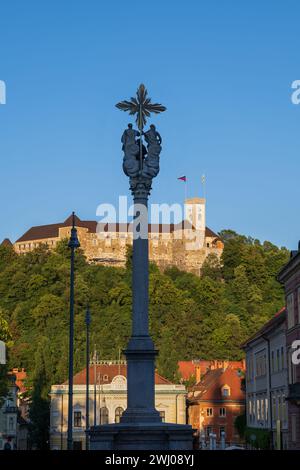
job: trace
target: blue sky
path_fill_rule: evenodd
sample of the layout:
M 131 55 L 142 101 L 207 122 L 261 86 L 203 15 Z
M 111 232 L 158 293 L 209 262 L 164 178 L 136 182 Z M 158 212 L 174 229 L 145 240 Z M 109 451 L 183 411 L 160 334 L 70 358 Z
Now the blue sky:
M 163 137 L 160 175 L 154 180 L 151 202 L 182 202 L 185 184 L 177 180 L 177 176 L 188 175 L 188 196 L 201 196 L 201 174 L 206 174 L 207 210 L 207 225 L 216 231 L 226 228 L 295 249 L 300 236 L 299 195 L 300 106 L 291 103 L 291 83 L 300 78 L 299 32 L 300 4 L 298 0 L 258 0 L 156 1 L 148 2 L 113 0 L 109 2 L 76 0 L 14 1 L 3 0 L 0 9 L 0 79 L 5 81 L 7 89 L 7 104 L 0 106 L 0 147 L 1 165 L 0 210 L 1 217 L 0 238 L 8 237 L 15 241 L 29 226 L 63 221 L 74 209 L 82 219 L 96 219 L 96 206 L 102 202 L 116 203 L 119 195 L 128 194 L 128 181 L 121 169 L 120 135 L 129 121 L 127 115 L 114 108 L 115 103 L 133 95 L 140 82 L 145 82 L 151 97 L 167 106 L 168 111 L 153 119 Z

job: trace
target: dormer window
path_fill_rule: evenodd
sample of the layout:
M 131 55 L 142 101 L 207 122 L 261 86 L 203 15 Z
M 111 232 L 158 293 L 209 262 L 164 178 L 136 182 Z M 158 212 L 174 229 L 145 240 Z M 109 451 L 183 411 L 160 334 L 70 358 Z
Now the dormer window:
M 230 395 L 230 389 L 226 384 L 223 388 L 222 386 L 222 395 L 225 397 L 229 397 Z

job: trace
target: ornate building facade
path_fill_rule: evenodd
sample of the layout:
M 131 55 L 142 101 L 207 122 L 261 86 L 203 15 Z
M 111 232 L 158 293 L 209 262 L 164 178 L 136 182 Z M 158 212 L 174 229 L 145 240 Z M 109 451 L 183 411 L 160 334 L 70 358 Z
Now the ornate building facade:
M 208 255 L 213 253 L 220 257 L 223 250 L 223 244 L 219 236 L 205 225 L 205 199 L 199 198 L 185 200 L 185 220 L 177 224 L 149 224 L 148 228 L 149 238 L 149 255 L 150 261 L 154 261 L 162 270 L 171 266 L 200 275 L 201 266 Z M 132 223 L 98 223 L 94 221 L 83 221 L 76 217 L 76 225 L 81 246 L 89 262 L 113 266 L 125 266 L 127 247 L 132 244 L 133 238 Z M 42 244 L 46 244 L 50 249 L 55 247 L 58 242 L 70 236 L 72 218 L 68 217 L 64 222 L 54 224 L 32 227 L 17 240 L 14 244 L 15 251 L 20 254 L 30 251 Z
M 90 367 L 89 375 L 90 379 L 89 392 L 89 426 L 113 423 L 118 423 L 123 412 L 127 406 L 127 369 L 125 361 L 95 361 Z M 155 407 L 159 411 L 163 421 L 171 423 L 186 424 L 186 389 L 184 385 L 172 383 L 155 372 Z M 50 449 L 55 450 L 63 450 L 67 448 L 68 391 L 68 382 L 60 385 L 52 385 L 50 395 L 51 399 L 50 416 Z M 73 430 L 74 448 L 79 450 L 85 448 L 86 399 L 86 368 L 74 376 L 73 421 Z

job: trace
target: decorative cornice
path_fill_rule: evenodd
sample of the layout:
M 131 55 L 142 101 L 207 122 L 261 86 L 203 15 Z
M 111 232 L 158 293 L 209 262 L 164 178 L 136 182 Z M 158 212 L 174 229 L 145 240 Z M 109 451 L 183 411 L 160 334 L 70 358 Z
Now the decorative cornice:
M 150 194 L 152 187 L 151 188 L 152 180 L 153 179 L 140 176 L 139 176 L 135 178 L 130 178 L 130 189 L 135 200 L 136 199 L 147 199 Z

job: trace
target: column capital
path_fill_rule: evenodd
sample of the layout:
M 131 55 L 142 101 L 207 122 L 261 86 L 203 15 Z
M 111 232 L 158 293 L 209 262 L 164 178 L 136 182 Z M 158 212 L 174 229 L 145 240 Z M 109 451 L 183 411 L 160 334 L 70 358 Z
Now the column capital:
M 148 178 L 143 176 L 139 176 L 134 178 L 130 178 L 130 189 L 132 193 L 134 200 L 137 199 L 147 199 L 150 194 L 152 188 L 151 186 L 152 182 L 152 178 Z

